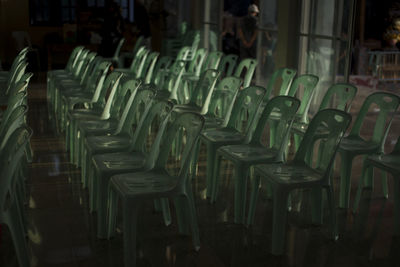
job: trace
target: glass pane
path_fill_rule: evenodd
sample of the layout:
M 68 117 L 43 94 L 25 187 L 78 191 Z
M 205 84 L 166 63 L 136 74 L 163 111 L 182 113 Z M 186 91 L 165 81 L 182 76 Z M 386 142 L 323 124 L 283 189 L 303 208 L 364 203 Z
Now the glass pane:
M 266 85 L 275 68 L 275 56 L 278 33 L 277 31 L 266 31 L 260 30 L 258 36 L 259 42 L 257 59 L 258 57 L 257 78 L 257 83 L 259 84 Z
M 63 8 L 62 11 L 62 21 L 64 22 L 68 22 L 70 20 L 69 9 L 67 8 Z
M 69 2 L 71 1 L 67 0 L 62 0 L 62 6 L 69 6 Z
M 318 0 L 313 2 L 312 13 L 312 17 L 311 33 L 315 34 L 332 36 L 334 34 L 333 29 L 334 29 L 335 1 L 329 0 Z
M 260 1 L 261 6 L 260 11 L 259 18 L 260 24 L 258 25 L 262 28 L 275 29 L 277 29 L 277 1 L 275 0 L 263 0 L 265 1 Z
M 125 19 L 129 18 L 128 17 L 128 9 L 122 9 L 122 17 Z
M 104 7 L 105 3 L 105 0 L 97 0 L 97 6 L 100 7 Z
M 87 4 L 90 8 L 91 7 L 95 6 L 95 0 L 87 0 Z

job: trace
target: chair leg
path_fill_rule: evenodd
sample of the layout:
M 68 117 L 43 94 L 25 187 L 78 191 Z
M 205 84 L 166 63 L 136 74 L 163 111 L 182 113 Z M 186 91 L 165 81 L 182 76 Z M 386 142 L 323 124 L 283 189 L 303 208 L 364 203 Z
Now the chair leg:
M 207 191 L 206 195 L 208 199 L 209 198 L 212 196 L 213 184 L 213 180 L 212 178 L 214 170 L 215 156 L 216 152 L 213 148 L 212 144 L 207 144 L 207 163 L 206 182 Z
M 328 204 L 329 205 L 331 220 L 331 230 L 333 239 L 336 240 L 338 239 L 338 234 L 336 216 L 336 207 L 334 197 L 333 188 L 330 186 L 326 188 Z
M 258 197 L 260 182 L 260 176 L 256 175 L 254 175 L 251 180 L 251 188 L 252 186 L 251 192 L 249 208 L 247 223 L 247 226 L 253 225 L 254 224 L 254 220 L 256 208 L 257 201 Z
M 247 181 L 247 168 L 243 168 L 243 166 L 239 165 L 240 166 L 235 165 L 235 170 L 234 181 L 235 185 L 234 214 L 234 222 L 238 224 L 244 224 L 245 222 L 245 213 L 246 203 Z
M 346 152 L 342 152 L 344 153 L 341 153 L 341 162 L 340 183 L 340 188 L 339 207 L 342 208 L 346 208 L 346 210 L 349 206 L 350 199 L 351 177 L 352 162 L 353 158 L 349 156 Z
M 300 135 L 296 134 L 292 135 L 294 136 L 294 143 L 295 147 L 295 151 L 296 153 L 300 145 L 301 139 L 302 139 Z
M 137 204 L 132 202 L 131 200 L 129 204 L 124 202 L 122 203 L 123 215 L 123 227 L 124 259 L 124 266 L 129 267 L 136 266 L 136 250 L 137 228 Z
M 164 198 L 160 200 L 161 207 L 163 215 L 164 222 L 166 226 L 168 226 L 170 225 L 172 221 L 170 211 L 169 200 L 165 198 Z
M 219 154 L 215 157 L 215 159 L 213 165 L 213 174 L 211 180 L 211 203 L 215 203 L 218 193 L 219 186 L 220 184 L 219 180 L 220 176 L 220 169 L 222 158 Z M 208 188 L 207 186 L 207 190 L 208 192 Z
M 313 188 L 312 191 L 312 216 L 312 222 L 315 224 L 323 224 L 323 209 L 322 190 L 319 188 Z
M 400 177 L 393 177 L 394 179 L 394 233 L 396 236 L 400 236 L 400 181 L 399 179 Z
M 274 255 L 281 255 L 284 253 L 285 239 L 286 230 L 287 210 L 288 196 L 288 192 L 281 190 L 278 188 L 274 188 L 273 211 L 272 235 L 272 243 L 271 247 L 272 249 L 271 253 Z
M 368 162 L 366 161 L 364 161 L 363 170 L 362 168 L 362 173 L 359 180 L 357 191 L 355 198 L 353 209 L 353 213 L 356 213 L 359 206 L 359 203 L 361 199 L 362 191 L 363 188 L 365 183 L 365 180 L 371 180 L 371 178 L 367 176 L 369 176 L 373 175 L 373 166 L 368 166 Z
M 388 190 L 387 173 L 386 171 L 382 170 L 381 169 L 382 179 L 382 188 L 383 194 L 386 199 L 388 199 L 389 195 Z
M 107 237 L 108 239 L 115 235 L 116 222 L 117 210 L 118 201 L 118 197 L 115 191 L 110 187 L 109 187 L 108 191 L 108 195 L 107 214 L 107 226 L 108 230 L 107 233 Z
M 189 224 L 190 220 L 189 216 L 189 212 L 187 209 L 186 205 L 186 200 L 183 199 L 183 197 L 178 197 L 174 199 L 174 202 L 176 211 L 177 221 L 179 232 L 180 234 L 189 235 L 190 231 Z
M 189 219 L 190 221 L 192 233 L 192 238 L 193 246 L 197 252 L 200 248 L 200 242 L 198 225 L 197 218 L 197 214 L 194 199 L 190 188 L 187 195 L 186 194 L 186 199 L 188 210 L 187 214 L 191 217 Z

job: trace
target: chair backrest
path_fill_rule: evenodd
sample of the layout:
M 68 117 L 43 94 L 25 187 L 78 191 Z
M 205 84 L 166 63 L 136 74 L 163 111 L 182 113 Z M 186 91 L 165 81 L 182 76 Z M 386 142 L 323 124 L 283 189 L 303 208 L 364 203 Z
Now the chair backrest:
M 27 92 L 27 88 L 30 80 L 33 75 L 33 73 L 29 72 L 27 73 L 25 73 L 17 83 L 11 88 L 9 92 L 7 101 L 7 105 L 9 105 L 12 98 L 12 97 L 20 92 Z M 27 97 L 25 97 L 23 103 L 27 105 Z
M 71 53 L 66 65 L 65 70 L 71 73 L 77 62 L 81 53 L 84 49 L 84 47 L 82 46 L 76 46 Z
M 399 136 L 395 145 L 392 152 L 389 154 L 395 155 L 399 155 L 400 153 L 400 136 Z
M 272 144 L 269 148 L 270 148 L 278 152 L 278 160 L 283 161 L 289 138 L 290 129 L 296 113 L 300 105 L 300 101 L 296 98 L 288 96 L 277 96 L 268 101 L 259 119 L 258 120 L 253 133 L 250 132 L 246 135 L 245 142 L 246 143 L 258 145 L 264 145 L 264 139 L 263 141 L 266 126 L 272 121 L 269 120 L 271 113 L 279 114 L 279 121 L 277 121 L 275 139 Z
M 83 90 L 85 91 L 92 92 L 94 93 L 92 99 L 93 103 L 97 102 L 100 96 L 100 94 L 102 90 L 104 81 L 111 65 L 111 62 L 106 61 L 102 61 L 96 66 L 95 67 L 87 82 L 87 83 Z
M 234 102 L 232 110 L 230 116 L 225 119 L 229 119 L 227 120 L 226 127 L 235 129 L 244 134 L 248 132 L 253 124 L 253 119 L 256 115 L 260 105 L 262 102 L 266 93 L 266 89 L 262 87 L 258 86 L 251 86 L 246 88 L 245 88 L 239 92 Z
M 127 105 L 132 94 L 136 94 L 137 90 L 141 84 L 141 81 L 138 79 L 126 79 L 126 76 L 123 76 L 120 81 L 119 87 L 120 87 L 117 92 L 116 96 L 114 96 L 115 100 L 111 105 L 110 112 L 110 117 L 115 118 L 119 118 L 119 122 L 121 119 L 124 110 Z
M 90 52 L 91 51 L 87 49 L 83 49 L 81 53 L 73 69 L 72 70 L 72 74 L 75 79 L 79 79 L 79 74 L 80 74 L 82 69 L 84 66 L 85 61 L 87 57 Z
M 154 145 L 160 137 L 157 138 L 157 136 L 162 134 L 167 124 L 173 105 L 170 101 L 164 100 L 157 100 L 153 99 L 152 102 L 147 105 L 146 109 L 141 117 L 133 136 L 132 141 L 132 145 L 129 150 L 136 151 L 140 151 L 146 155 L 150 154 L 152 145 L 149 140 L 153 138 L 149 135 L 153 132 L 157 131 L 156 137 L 153 141 Z
M 112 108 L 114 102 L 117 100 L 117 96 L 121 87 L 119 86 L 120 80 L 123 75 L 122 73 L 116 71 L 111 73 L 107 76 L 107 77 L 103 85 L 103 88 L 102 93 L 99 99 L 101 104 L 104 101 L 106 101 L 104 107 L 103 111 L 101 115 L 101 119 L 104 120 L 109 119 L 111 116 L 111 106 Z M 112 113 L 113 116 L 117 113 Z M 112 117 L 116 119 L 118 118 L 114 117 Z
M 187 73 L 198 77 L 200 75 L 202 67 L 208 52 L 207 53 L 207 49 L 203 48 L 200 48 L 199 50 L 198 48 L 192 60 L 190 61 L 186 71 Z
M 203 65 L 201 71 L 204 71 L 208 69 L 218 69 L 219 67 L 219 65 L 223 56 L 223 52 L 219 51 L 211 51 L 213 52 L 209 52 Z
M 125 41 L 125 38 L 122 37 L 118 43 L 118 44 L 115 51 L 113 56 L 113 60 L 118 60 L 120 53 L 120 52 Z
M 175 61 L 172 67 L 171 68 L 168 79 L 164 82 L 163 89 L 168 91 L 171 93 L 170 94 L 169 98 L 173 99 L 178 100 L 178 94 L 177 92 L 182 82 L 182 75 L 184 74 L 186 62 L 182 60 L 178 60 L 180 61 Z
M 234 100 L 242 84 L 242 79 L 234 76 L 224 77 L 221 81 L 220 80 L 213 91 L 211 98 L 210 104 L 209 104 L 207 112 L 207 116 L 209 116 L 222 119 L 226 117 L 230 113 L 234 103 Z
M 371 107 L 373 107 L 375 112 L 377 116 L 375 120 L 375 125 L 368 124 L 368 126 L 371 130 L 373 127 L 373 132 L 369 141 L 371 141 L 376 144 L 382 144 L 384 141 L 394 115 L 399 105 L 400 98 L 396 95 L 390 93 L 382 92 L 377 92 L 368 96 L 363 103 L 356 118 L 353 126 L 348 136 L 360 136 L 360 132 L 362 128 L 365 118 Z
M 238 56 L 233 54 L 229 54 L 223 56 L 219 65 L 218 68 L 221 74 L 222 79 L 223 77 L 234 76 L 234 70 L 235 70 L 238 59 Z
M 0 163 L 2 167 L 0 171 L 0 205 L 1 212 L 7 211 L 10 206 L 10 202 L 12 204 L 17 195 L 15 186 L 16 182 L 15 175 L 17 168 L 20 164 L 21 160 L 24 158 L 26 146 L 27 146 L 32 135 L 32 130 L 26 126 L 22 126 L 15 130 L 11 135 L 8 141 L 0 153 Z M 2 217 L 0 214 L 0 218 Z
M 176 60 L 183 60 L 187 61 L 188 58 L 191 51 L 191 47 L 189 46 L 183 46 L 178 52 L 177 57 L 176 55 Z
M 144 47 L 146 46 L 141 46 L 143 47 L 140 47 L 135 55 L 133 60 L 129 68 L 130 72 L 132 73 L 135 78 L 137 78 L 139 77 L 148 53 L 149 51 Z
M 24 105 L 20 105 L 13 108 L 11 112 L 8 117 L 1 121 L 0 126 L 0 150 L 1 152 L 3 148 L 10 136 L 14 131 L 16 129 L 22 125 L 25 124 L 28 107 Z
M 92 77 L 95 73 L 95 71 L 98 67 L 104 60 L 101 56 L 97 56 L 95 53 L 94 58 L 92 58 L 90 62 L 88 62 L 86 69 L 85 69 L 80 82 L 81 86 L 85 88 L 88 86 L 88 82 L 92 79 Z M 89 59 L 87 60 L 90 60 L 91 55 L 88 56 Z
M 317 165 L 315 168 L 326 173 L 326 183 L 329 183 L 329 173 L 340 141 L 348 127 L 351 121 L 351 115 L 343 111 L 332 109 L 325 109 L 320 111 L 314 116 L 309 125 L 297 151 L 293 160 L 294 166 L 296 163 L 305 164 L 314 162 L 307 159 L 314 149 L 314 144 L 323 144 L 323 149 L 319 149 L 317 157 L 318 158 Z M 319 131 L 322 127 L 327 134 L 321 135 Z
M 272 90 L 274 96 L 275 95 L 287 95 L 291 84 L 297 72 L 296 70 L 288 68 L 281 68 L 275 71 L 274 71 L 268 82 L 267 87 L 268 89 Z M 280 82 L 280 87 L 276 87 L 278 82 Z
M 85 58 L 85 59 L 82 64 L 81 70 L 78 75 L 80 82 L 81 85 L 83 86 L 87 80 L 87 78 L 86 78 L 93 69 L 96 62 L 95 60 L 97 53 L 95 52 L 90 52 Z M 92 65 L 93 63 L 94 65 Z
M 141 73 L 140 78 L 143 79 L 144 83 L 147 84 L 151 82 L 151 79 L 153 75 L 153 71 L 157 61 L 159 54 L 159 52 L 153 52 L 149 53 L 144 64 L 143 69 Z
M 26 48 L 22 49 L 14 59 L 9 71 L 9 73 L 12 73 L 21 61 L 25 61 L 26 60 L 26 56 L 29 51 L 29 47 L 24 47 Z
M 128 103 L 125 108 L 123 114 L 121 118 L 121 122 L 118 126 L 119 129 L 117 129 L 116 134 L 127 134 L 133 137 L 134 132 L 138 124 L 146 109 L 155 95 L 155 91 L 147 89 L 139 89 L 133 98 L 131 94 L 131 96 Z
M 143 46 L 142 43 L 143 45 L 144 38 L 143 36 L 139 36 L 136 40 L 134 47 L 132 51 L 133 55 L 136 55 L 139 49 Z
M 351 84 L 347 83 L 336 83 L 331 86 L 327 91 L 324 96 L 322 100 L 318 110 L 321 110 L 327 108 L 333 108 L 341 110 L 348 112 L 350 110 L 351 104 L 357 92 L 357 87 Z
M 250 86 L 257 64 L 257 59 L 248 58 L 242 60 L 237 67 L 233 76 L 240 77 L 244 78 L 243 79 L 243 87 L 247 87 Z
M 207 70 L 201 74 L 199 81 L 197 82 L 193 92 L 189 101 L 190 104 L 195 105 L 202 109 L 201 114 L 203 114 L 207 113 L 208 108 L 215 85 L 219 76 L 219 74 L 218 70 L 214 69 L 209 69 Z
M 173 148 L 173 143 L 176 138 L 181 138 L 181 134 L 185 135 L 183 149 L 179 153 L 178 157 L 181 158 L 179 165 L 177 179 L 177 186 L 181 186 L 184 191 L 188 177 L 189 168 L 194 157 L 193 150 L 194 147 L 198 141 L 200 132 L 202 131 L 204 124 L 204 119 L 201 115 L 196 113 L 187 112 L 179 114 L 166 131 L 158 144 L 155 144 L 158 152 L 154 166 L 155 169 L 163 170 L 167 172 L 167 162 Z M 146 161 L 146 166 L 152 165 Z
M 172 64 L 173 58 L 169 56 L 162 56 L 157 62 L 153 71 L 154 75 L 152 75 L 151 79 L 151 83 L 155 83 L 154 84 L 159 86 L 162 79 L 161 78 L 162 74 L 167 71 L 171 64 Z
M 27 102 L 27 93 L 26 88 L 28 84 L 26 83 L 28 82 L 21 82 L 16 85 L 16 89 L 18 92 L 10 96 L 7 102 L 7 107 L 3 114 L 1 122 L 2 121 L 6 121 L 10 115 L 13 110 L 14 109 L 18 106 L 23 105 Z
M 310 74 L 304 74 L 297 77 L 292 84 L 289 91 L 288 96 L 294 96 L 301 88 L 302 92 L 301 91 L 302 96 L 297 98 L 301 99 L 301 104 L 298 111 L 296 116 L 300 122 L 308 122 L 308 117 L 307 117 L 312 98 L 314 94 L 316 86 L 319 80 L 318 76 Z

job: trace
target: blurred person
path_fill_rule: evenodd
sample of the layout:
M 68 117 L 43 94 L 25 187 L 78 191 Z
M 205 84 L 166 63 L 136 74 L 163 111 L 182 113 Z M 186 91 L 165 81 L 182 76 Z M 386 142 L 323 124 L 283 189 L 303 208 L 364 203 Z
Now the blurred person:
M 258 18 L 259 10 L 256 4 L 251 4 L 248 8 L 248 15 L 242 18 L 239 25 L 238 31 L 238 35 L 240 42 L 240 56 L 243 60 L 243 58 L 256 58 L 256 45 L 257 45 L 256 41 L 258 33 Z

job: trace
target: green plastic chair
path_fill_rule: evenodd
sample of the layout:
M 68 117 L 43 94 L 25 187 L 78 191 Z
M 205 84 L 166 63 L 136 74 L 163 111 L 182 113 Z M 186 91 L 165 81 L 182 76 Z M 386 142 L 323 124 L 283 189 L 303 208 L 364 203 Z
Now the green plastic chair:
M 23 74 L 19 81 L 15 83 L 14 84 L 10 89 L 10 90 L 7 96 L 0 97 L 0 105 L 5 106 L 7 106 L 9 103 L 11 98 L 16 94 L 22 91 L 26 91 L 30 80 L 33 75 L 34 74 L 29 72 L 24 74 Z M 28 105 L 26 100 L 24 104 Z M 0 111 L 0 117 L 2 112 L 3 111 Z
M 288 96 L 295 96 L 298 90 L 302 89 L 302 98 L 297 97 L 301 100 L 301 104 L 296 115 L 295 121 L 301 121 L 299 122 L 307 121 L 307 115 L 310 104 L 317 84 L 319 79 L 317 76 L 310 74 L 304 74 L 297 77 L 292 83 L 288 92 Z M 270 117 L 271 120 L 276 122 L 275 123 L 271 122 L 270 127 L 270 142 L 274 142 L 272 141 L 275 140 L 276 128 L 274 125 L 280 120 L 279 114 L 272 113 Z
M 267 88 L 271 89 L 272 94 L 276 96 L 281 95 L 288 95 L 288 92 L 294 78 L 297 72 L 296 70 L 288 68 L 281 68 L 277 70 L 276 70 L 269 79 L 268 81 Z
M 54 97 L 52 103 L 53 110 L 50 111 L 53 112 L 53 116 L 50 113 L 50 120 L 54 116 L 55 122 L 59 124 L 61 116 L 61 111 L 62 95 L 66 95 L 79 93 L 82 91 L 94 91 L 94 87 L 98 81 L 103 81 L 98 77 L 102 75 L 101 69 L 106 67 L 103 63 L 102 57 L 96 57 L 96 55 L 90 54 L 88 56 L 93 57 L 86 67 L 81 76 L 81 80 L 69 79 L 65 80 L 61 80 L 55 83 L 54 88 Z
M 180 103 L 185 103 L 190 97 L 191 99 L 191 94 L 197 81 L 199 80 L 200 75 L 202 72 L 203 65 L 205 61 L 208 52 L 206 48 L 201 48 L 196 51 L 196 52 L 192 60 L 191 61 L 187 63 L 187 68 L 185 72 L 182 76 L 182 86 L 184 87 L 183 92 L 184 92 L 184 96 Z
M 151 82 L 153 74 L 153 72 L 159 56 L 159 52 L 153 52 L 149 53 L 144 64 L 143 70 L 139 78 L 144 81 L 143 82 L 143 83 L 148 84 Z
M 358 155 L 364 155 L 364 159 L 369 155 L 383 151 L 382 147 L 391 123 L 393 116 L 399 105 L 400 98 L 393 94 L 382 92 L 378 92 L 370 95 L 366 98 L 362 105 L 352 128 L 348 136 L 343 139 L 339 147 L 339 154 L 341 159 L 340 176 L 340 189 L 339 208 L 348 208 L 350 199 L 351 177 L 352 162 L 354 157 Z M 373 130 L 372 136 L 367 139 L 363 138 L 360 134 L 362 126 L 370 108 L 374 108 L 374 111 L 377 116 L 375 121 L 375 125 L 368 124 L 368 127 Z M 384 190 L 388 189 L 385 185 Z M 387 191 L 383 194 L 387 195 Z
M 17 66 L 21 61 L 25 61 L 26 60 L 26 56 L 29 51 L 29 47 L 25 47 L 20 51 L 14 59 L 9 71 L 0 71 L 0 83 L 1 83 L 5 82 L 14 71 Z
M 206 145 L 207 153 L 207 171 L 206 175 L 207 197 L 211 197 L 213 190 L 214 181 L 216 178 L 214 177 L 215 169 L 215 162 L 216 152 L 219 147 L 232 144 L 239 144 L 243 142 L 247 133 L 253 130 L 253 119 L 257 113 L 261 103 L 266 94 L 269 95 L 264 88 L 257 86 L 251 86 L 240 91 L 240 92 L 235 100 L 231 114 L 225 127 L 206 129 L 201 133 L 200 141 Z M 247 114 L 247 120 L 243 122 L 242 114 Z
M 153 71 L 154 75 L 151 76 L 151 80 L 150 83 L 160 86 L 160 84 L 162 81 L 163 76 L 162 75 L 170 66 L 172 64 L 173 58 L 168 56 L 163 56 L 161 57 L 160 57 L 155 66 Z
M 328 108 L 332 108 L 349 112 L 352 102 L 357 92 L 357 88 L 353 85 L 346 83 L 338 83 L 332 85 L 327 91 L 324 96 L 318 109 L 318 111 Z M 308 121 L 305 122 L 297 121 L 293 123 L 291 130 L 294 134 L 295 148 L 297 152 L 300 142 L 300 141 L 306 130 L 308 126 Z M 320 129 L 320 133 L 323 134 L 324 128 Z
M 135 95 L 131 95 L 124 110 L 116 130 L 104 130 L 102 135 L 99 131 L 97 136 L 86 136 L 81 142 L 80 152 L 81 154 L 81 168 L 82 166 L 81 177 L 84 185 L 86 186 L 90 175 L 91 161 L 92 156 L 105 146 L 108 148 L 110 139 L 112 137 L 119 140 L 123 139 L 126 142 L 124 148 L 128 149 L 131 143 L 130 141 L 133 137 L 138 124 L 151 102 L 151 100 L 154 96 L 155 92 L 149 89 L 140 89 Z M 95 140 L 94 143 L 90 140 Z M 100 148 L 96 147 L 100 146 Z
M 112 72 L 107 77 L 103 85 L 105 91 L 109 94 L 105 104 L 98 107 L 104 107 L 102 108 L 72 110 L 67 113 L 66 126 L 66 144 L 72 158 L 72 162 L 80 166 L 79 151 L 79 144 L 81 137 L 92 129 L 91 127 L 85 132 L 80 128 L 83 124 L 93 126 L 94 123 L 97 126 L 93 132 L 97 129 L 99 130 L 104 129 L 115 128 L 118 122 L 118 109 L 115 113 L 111 108 L 115 108 L 114 102 L 118 100 L 118 96 L 121 92 L 122 86 L 119 86 L 121 78 L 123 74 L 118 72 Z M 135 86 L 139 86 L 139 83 Z
M 258 164 L 270 162 L 281 162 L 285 161 L 284 153 L 287 146 L 291 125 L 298 108 L 300 104 L 299 100 L 293 97 L 285 96 L 278 96 L 268 101 L 258 121 L 253 134 L 247 134 L 243 143 L 244 144 L 223 146 L 218 149 L 216 158 L 213 190 L 211 198 L 213 202 L 216 200 L 219 186 L 219 173 L 221 160 L 224 158 L 230 161 L 234 164 L 235 197 L 234 210 L 234 223 L 245 224 L 245 214 L 247 183 L 247 178 L 249 175 L 249 170 L 251 166 Z M 275 140 L 274 145 L 270 147 L 265 145 L 263 140 L 264 136 L 264 131 L 268 124 L 268 118 L 272 111 L 281 113 L 281 119 L 277 128 L 279 132 L 276 136 L 277 140 Z M 250 207 L 249 212 L 255 213 L 254 207 Z
M 219 51 L 212 51 L 210 52 L 209 52 L 202 67 L 201 72 L 202 72 L 208 69 L 218 69 L 220 63 L 224 54 L 223 52 Z
M 125 73 L 131 75 L 135 78 L 139 78 L 142 73 L 145 62 L 149 52 L 145 47 L 146 46 L 141 46 L 138 50 L 129 68 L 117 68 L 113 70 L 118 72 Z
M 95 73 L 91 78 L 91 80 L 94 80 L 94 83 L 88 82 L 88 86 L 81 91 L 61 92 L 61 103 L 59 119 L 62 131 L 65 131 L 67 113 L 76 107 L 74 106 L 80 103 L 88 105 L 96 105 L 98 109 L 101 109 L 105 102 L 105 97 L 108 87 L 104 86 L 103 85 L 105 79 L 111 63 L 106 61 L 99 64 L 98 68 L 96 68 Z
M 223 56 L 219 65 L 218 68 L 221 74 L 221 78 L 222 78 L 235 75 L 234 74 L 234 70 L 235 70 L 238 59 L 238 56 L 233 54 L 229 54 Z
M 77 165 L 81 167 L 81 171 L 82 177 L 85 177 L 86 164 L 84 153 L 84 142 L 87 136 L 94 136 L 118 133 L 121 129 L 121 125 L 128 119 L 126 114 L 130 109 L 137 92 L 140 87 L 140 80 L 130 80 L 125 82 L 121 89 L 117 98 L 113 103 L 110 111 L 111 115 L 109 119 L 105 120 L 92 119 L 88 120 L 79 120 L 75 129 L 76 131 L 76 136 L 79 136 L 75 144 L 76 158 L 75 158 Z
M 181 60 L 177 61 L 176 60 L 172 66 L 167 78 L 163 83 L 159 85 L 159 90 L 157 90 L 157 96 L 158 98 L 169 99 L 167 98 L 172 99 L 177 102 L 178 102 L 178 91 L 181 86 L 182 82 L 182 75 L 184 74 L 185 68 L 185 61 Z
M 198 112 L 204 115 L 207 111 L 215 85 L 219 76 L 219 72 L 214 69 L 209 69 L 203 72 L 192 93 L 190 98 L 187 101 L 183 90 L 183 86 L 180 86 L 177 91 L 178 105 L 175 106 L 174 110 L 177 112 L 184 110 L 189 111 Z
M 195 204 L 191 186 L 191 180 L 189 174 L 191 159 L 193 156 L 192 151 L 195 146 L 204 123 L 203 119 L 200 114 L 190 113 L 183 113 L 172 123 L 158 147 L 159 154 L 155 161 L 154 167 L 147 171 L 130 173 L 113 176 L 110 181 L 109 190 L 108 215 L 109 213 L 109 234 L 113 235 L 115 228 L 115 218 L 118 199 L 121 201 L 122 206 L 124 237 L 124 266 L 136 266 L 136 230 L 138 210 L 141 201 L 165 198 L 173 199 L 175 202 L 180 232 L 184 233 L 188 233 L 189 224 L 192 232 L 192 241 L 196 251 L 200 250 L 200 243 Z M 171 174 L 167 171 L 166 166 L 172 146 L 172 142 L 178 133 L 184 127 L 186 134 L 186 143 L 184 148 L 179 166 L 179 170 L 177 174 Z
M 237 67 L 233 75 L 233 76 L 238 77 L 242 77 L 243 75 L 243 86 L 244 88 L 249 87 L 253 78 L 257 64 L 258 64 L 256 59 L 247 58 L 242 60 Z
M 144 170 L 146 159 L 150 157 L 156 147 L 152 147 L 158 143 L 163 134 L 168 122 L 170 112 L 173 104 L 162 99 L 149 106 L 141 118 L 133 138 L 128 138 L 121 136 L 115 136 L 108 138 L 105 137 L 101 138 L 102 143 L 93 143 L 93 141 L 99 141 L 99 137 L 87 140 L 87 144 L 91 152 L 91 162 L 93 166 L 89 175 L 90 195 L 90 206 L 92 211 L 97 211 L 97 218 L 98 226 L 97 237 L 102 238 L 107 237 L 107 218 L 106 216 L 108 184 L 112 176 L 118 174 Z M 164 219 L 166 225 L 170 225 L 171 221 L 168 206 L 165 206 L 166 213 Z M 151 139 L 150 132 L 158 131 L 153 141 L 147 142 Z
M 370 155 L 365 159 L 363 164 L 362 175 L 360 178 L 357 192 L 353 209 L 354 214 L 357 211 L 361 197 L 362 190 L 365 184 L 373 185 L 374 169 L 375 168 L 382 170 L 383 177 L 384 177 L 382 181 L 386 184 L 387 174 L 388 173 L 392 174 L 394 181 L 393 192 L 394 190 L 394 205 L 393 209 L 394 213 L 394 231 L 395 235 L 400 235 L 400 183 L 399 179 L 400 175 L 400 138 L 399 136 L 392 152 L 388 154 L 378 153 Z
M 0 155 L 1 172 L 0 187 L 0 201 L 1 205 L 0 214 L 0 223 L 5 224 L 8 226 L 15 249 L 16 256 L 19 266 L 24 267 L 30 267 L 30 255 L 26 239 L 24 222 L 21 213 L 23 212 L 23 208 L 19 202 L 16 190 L 17 179 L 15 179 L 17 173 L 17 169 L 25 154 L 25 149 L 30 139 L 32 132 L 28 127 L 22 127 L 15 130 L 11 136 Z
M 321 223 L 322 219 L 322 189 L 326 190 L 330 210 L 331 224 L 331 228 L 334 238 L 337 239 L 335 205 L 333 191 L 330 181 L 330 175 L 338 145 L 351 120 L 351 116 L 343 111 L 331 109 L 324 109 L 316 114 L 310 123 L 305 135 L 293 160 L 288 163 L 276 163 L 256 165 L 254 169 L 256 181 L 252 189 L 259 190 L 260 179 L 265 180 L 268 184 L 272 186 L 273 194 L 272 240 L 271 241 L 272 254 L 277 255 L 281 255 L 284 251 L 288 201 L 289 195 L 292 190 L 305 189 L 312 189 L 313 194 L 313 222 Z M 321 158 L 318 164 L 314 166 L 307 163 L 310 151 L 314 149 L 313 143 L 318 130 L 323 125 L 329 129 L 328 135 L 323 138 L 324 150 L 317 156 Z M 255 196 L 250 199 L 255 202 Z M 255 206 L 255 203 L 251 203 L 250 206 Z M 251 217 L 248 221 L 252 222 Z
M 16 67 L 12 74 L 11 72 L 7 80 L 4 84 L 1 85 L 0 90 L 0 96 L 5 97 L 9 96 L 9 92 L 25 73 L 27 65 L 28 67 L 28 62 L 24 61 L 21 61 Z

